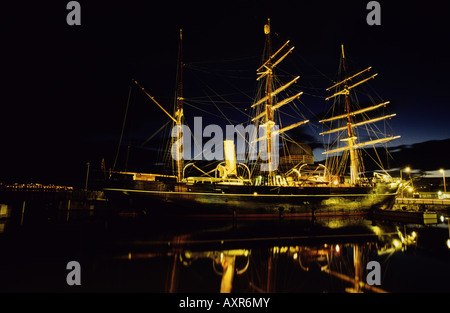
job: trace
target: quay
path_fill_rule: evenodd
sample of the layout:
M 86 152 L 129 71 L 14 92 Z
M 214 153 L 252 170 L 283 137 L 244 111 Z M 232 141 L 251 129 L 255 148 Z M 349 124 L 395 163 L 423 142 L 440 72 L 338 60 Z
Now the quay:
M 450 199 L 427 198 L 403 198 L 400 197 L 396 198 L 396 204 L 400 204 L 413 205 L 411 204 L 419 205 L 423 205 L 442 206 L 446 206 L 450 207 Z
M 437 224 L 439 221 L 439 216 L 450 214 L 450 199 L 426 198 L 408 198 L 400 197 L 396 199 L 394 207 L 390 210 L 376 210 L 373 216 L 377 219 L 424 224 Z
M 5 185 L 0 183 L 0 200 L 28 200 L 32 199 L 47 200 L 61 200 L 84 201 L 107 201 L 102 190 L 79 189 L 68 186 L 33 184 L 15 184 Z

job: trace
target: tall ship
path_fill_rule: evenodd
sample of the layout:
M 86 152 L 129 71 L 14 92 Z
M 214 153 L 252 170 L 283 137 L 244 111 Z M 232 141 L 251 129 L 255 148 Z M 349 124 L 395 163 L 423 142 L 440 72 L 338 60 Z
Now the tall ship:
M 209 148 L 209 154 L 220 154 L 224 156 L 212 170 L 203 170 L 199 165 L 208 156 L 202 147 L 190 155 L 194 160 L 186 160 L 187 143 L 184 139 L 189 138 L 184 132 L 183 86 L 182 36 L 180 32 L 177 91 L 174 111 L 170 113 L 136 81 L 134 81 L 172 121 L 172 134 L 169 151 L 173 168 L 172 174 L 111 171 L 104 190 L 110 201 L 129 201 L 145 203 L 145 207 L 154 212 L 164 214 L 190 214 L 236 216 L 278 216 L 293 217 L 313 214 L 358 214 L 380 209 L 391 209 L 400 186 L 385 170 L 374 171 L 369 178 L 364 167 L 362 149 L 386 143 L 400 136 L 380 136 L 379 128 L 371 126 L 395 116 L 395 114 L 371 117 L 372 113 L 386 106 L 389 102 L 376 103 L 365 107 L 358 107 L 351 95 L 356 87 L 373 78 L 378 74 L 368 75 L 371 67 L 352 75 L 348 74 L 344 46 L 341 47 L 340 80 L 327 89 L 329 95 L 325 100 L 331 104 L 328 113 L 318 121 L 323 130 L 319 135 L 324 137 L 326 158 L 322 165 L 293 157 L 286 149 L 305 149 L 303 144 L 296 142 L 285 142 L 288 131 L 312 122 L 308 120 L 299 120 L 285 127 L 279 119 L 279 109 L 295 102 L 304 92 L 296 92 L 285 98 L 280 97 L 301 78 L 297 76 L 282 83 L 276 75 L 277 66 L 295 49 L 288 41 L 277 49 L 272 49 L 270 18 L 264 28 L 266 40 L 265 56 L 257 72 L 257 81 L 260 87 L 255 100 L 247 106 L 252 115 L 246 126 L 234 126 L 235 135 L 224 140 L 221 147 Z M 199 153 L 204 158 L 197 158 Z

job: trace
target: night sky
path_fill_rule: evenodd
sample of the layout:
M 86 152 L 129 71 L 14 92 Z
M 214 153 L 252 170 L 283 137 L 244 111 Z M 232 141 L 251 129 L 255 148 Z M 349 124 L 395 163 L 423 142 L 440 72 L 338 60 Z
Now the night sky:
M 391 122 L 396 135 L 403 136 L 392 145 L 403 146 L 433 140 L 450 139 L 448 97 L 450 65 L 448 15 L 450 11 L 450 1 L 381 1 L 381 26 L 369 26 L 366 22 L 368 1 L 276 1 L 81 1 L 81 26 L 70 26 L 66 24 L 67 1 L 21 1 L 16 4 L 1 4 L 1 65 L 0 146 L 0 182 L 34 182 L 72 184 L 83 183 L 87 162 L 91 162 L 93 169 L 99 169 L 101 159 L 105 158 L 106 168 L 112 167 L 119 138 L 131 80 L 135 79 L 166 108 L 172 107 L 174 93 L 179 29 L 183 28 L 183 57 L 186 64 L 184 79 L 184 96 L 190 100 L 221 95 L 228 101 L 235 102 L 240 109 L 251 105 L 256 83 L 256 69 L 260 64 L 264 43 L 263 26 L 270 16 L 275 45 L 290 39 L 295 48 L 290 72 L 301 76 L 297 87 L 305 91 L 301 101 L 315 113 L 319 113 L 324 102 L 316 96 L 333 83 L 339 62 L 341 44 L 345 45 L 350 71 L 355 72 L 371 66 L 378 76 L 370 83 L 382 99 L 391 101 L 390 111 L 398 114 Z M 129 115 L 131 122 L 127 124 L 123 145 L 139 146 L 168 120 L 162 112 L 134 86 L 132 92 Z M 444 145 L 429 154 L 449 155 L 449 145 Z M 205 103 L 204 110 L 211 112 L 213 107 Z M 232 118 L 243 121 L 244 116 L 237 114 Z M 124 150 L 119 161 L 123 164 Z M 312 112 L 305 111 L 308 119 Z

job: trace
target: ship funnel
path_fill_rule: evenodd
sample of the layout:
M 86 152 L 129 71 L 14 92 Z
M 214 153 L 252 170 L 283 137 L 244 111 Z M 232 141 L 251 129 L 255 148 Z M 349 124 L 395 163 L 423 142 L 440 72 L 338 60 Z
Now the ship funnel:
M 236 160 L 235 147 L 234 140 L 224 140 L 224 153 L 226 164 L 225 169 L 226 173 L 225 173 L 227 177 L 229 177 L 236 176 L 237 172 L 236 171 Z

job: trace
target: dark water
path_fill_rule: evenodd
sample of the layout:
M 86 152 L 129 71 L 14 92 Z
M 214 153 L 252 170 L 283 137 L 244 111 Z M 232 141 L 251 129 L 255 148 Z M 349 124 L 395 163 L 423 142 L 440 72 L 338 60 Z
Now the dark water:
M 3 207 L 3 212 L 8 212 L 0 221 L 0 292 L 134 292 L 155 293 L 178 292 L 201 293 L 218 293 L 222 291 L 237 293 L 273 292 L 278 293 L 371 292 L 450 292 L 450 250 L 446 243 L 449 238 L 447 219 L 429 225 L 368 220 L 363 218 L 337 218 L 286 220 L 257 220 L 156 218 L 148 211 L 122 208 L 106 203 L 71 203 L 68 211 L 68 201 L 53 203 L 42 201 L 16 202 Z M 65 278 L 73 272 L 66 268 L 68 261 L 78 261 L 81 285 L 69 286 Z M 379 285 L 367 285 L 367 277 L 373 270 L 365 268 L 370 260 L 380 263 Z

